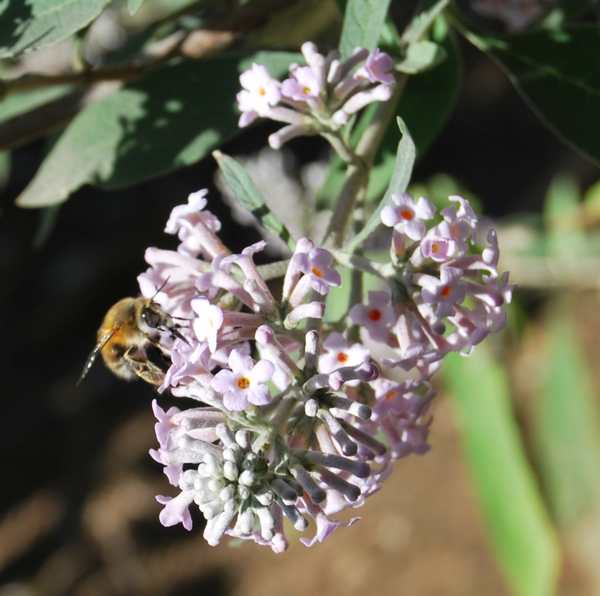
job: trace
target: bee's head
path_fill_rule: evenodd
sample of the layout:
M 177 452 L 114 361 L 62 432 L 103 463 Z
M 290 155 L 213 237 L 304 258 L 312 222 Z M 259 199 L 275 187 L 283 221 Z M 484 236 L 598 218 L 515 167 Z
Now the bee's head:
M 145 301 L 140 306 L 138 313 L 138 325 L 145 333 L 154 332 L 168 325 L 168 317 L 157 305 L 150 301 Z

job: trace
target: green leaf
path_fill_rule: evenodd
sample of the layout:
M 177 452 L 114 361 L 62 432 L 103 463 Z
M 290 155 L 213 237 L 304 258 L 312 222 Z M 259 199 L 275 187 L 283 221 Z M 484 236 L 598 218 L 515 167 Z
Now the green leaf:
M 342 282 L 340 286 L 331 288 L 326 301 L 326 308 L 323 320 L 327 323 L 335 323 L 341 321 L 353 305 L 351 304 L 352 284 L 352 270 L 338 263 L 336 267 L 342 278 Z M 371 274 L 362 272 L 362 289 L 363 298 L 369 293 L 367 292 L 381 289 L 383 283 L 381 279 Z M 387 250 L 383 255 L 380 252 L 370 251 L 368 257 L 376 261 L 382 261 L 382 255 L 384 263 L 388 258 Z
M 9 151 L 0 151 L 0 191 L 4 190 L 9 181 L 11 172 L 12 161 L 11 152 Z M 0 211 L 0 215 L 3 213 Z
M 600 467 L 600 416 L 591 378 L 591 372 L 584 358 L 571 321 L 565 309 L 551 311 L 547 326 L 548 340 L 542 356 L 544 363 L 541 389 L 535 404 L 534 438 L 543 481 L 553 512 L 560 526 L 568 526 L 576 523 L 592 512 L 596 513 L 600 504 L 600 480 L 598 474 Z
M 143 4 L 144 0 L 127 0 L 127 4 L 128 10 L 131 15 L 133 15 L 138 11 L 142 4 Z
M 0 58 L 12 57 L 24 52 L 41 48 L 65 39 L 88 24 L 99 15 L 110 0 L 0 0 Z
M 376 47 L 384 26 L 390 0 L 348 0 L 345 8 L 343 24 L 339 47 L 343 59 L 348 58 L 356 48 L 360 47 L 372 50 Z
M 600 219 L 600 180 L 594 183 L 593 185 L 588 188 L 584 196 L 584 205 L 583 205 L 585 216 L 596 220 Z
M 556 177 L 552 182 L 547 193 L 544 208 L 544 218 L 547 230 L 546 241 L 546 255 L 584 255 L 587 251 L 587 242 L 584 232 L 579 228 L 580 216 L 580 194 L 577 184 L 572 178 L 562 175 Z
M 340 321 L 346 314 L 350 306 L 351 283 L 352 271 L 348 268 L 337 264 L 336 269 L 340 274 L 342 281 L 341 286 L 331 288 L 326 300 L 326 307 L 323 320 L 327 323 L 334 323 Z
M 457 44 L 452 35 L 448 35 L 440 44 L 445 53 L 445 59 L 433 68 L 409 78 L 398 106 L 398 114 L 403 118 L 413 137 L 419 158 L 424 155 L 443 127 L 456 104 L 460 85 L 461 73 L 461 64 Z
M 16 201 L 21 207 L 40 207 L 62 202 L 84 184 L 93 183 L 110 189 L 128 186 L 196 162 L 239 131 L 237 123 L 238 115 L 234 103 L 239 86 L 238 73 L 254 61 L 267 65 L 273 76 L 279 76 L 298 55 L 290 53 L 266 52 L 243 58 L 230 56 L 201 61 L 186 60 L 152 72 L 142 80 L 127 85 L 105 98 L 86 107 L 71 123 L 54 146 L 33 179 Z
M 57 85 L 25 92 L 11 93 L 0 101 L 0 122 L 6 121 L 30 111 L 67 95 L 73 88 L 68 85 Z
M 454 354 L 449 357 L 444 366 L 444 378 L 451 392 L 458 416 L 467 462 L 480 499 L 482 509 L 498 563 L 503 570 L 514 594 L 518 596 L 552 596 L 555 592 L 559 559 L 557 541 L 550 524 L 531 470 L 526 459 L 512 411 L 508 382 L 505 374 L 483 345 L 479 345 L 471 356 L 467 358 Z
M 465 36 L 482 50 L 487 52 L 501 64 L 515 87 L 542 122 L 563 140 L 600 165 L 600 136 L 592 123 L 596 122 L 600 108 L 600 70 L 597 65 L 600 52 L 600 29 L 594 25 L 580 25 L 566 28 L 557 32 L 540 30 L 505 39 L 499 37 L 483 36 L 468 31 Z
M 398 146 L 393 176 L 383 198 L 362 229 L 357 235 L 353 237 L 346 247 L 349 252 L 354 252 L 374 231 L 380 224 L 380 214 L 383 208 L 391 202 L 393 194 L 404 192 L 408 186 L 410 179 L 416 155 L 416 148 L 405 124 L 399 117 L 397 122 L 402 136 Z
M 397 63 L 395 68 L 400 72 L 407 74 L 415 74 L 424 71 L 433 67 L 445 59 L 445 51 L 437 44 L 428 40 L 422 40 L 409 45 L 404 59 Z
M 425 34 L 434 21 L 449 4 L 449 0 L 427 0 L 424 4 L 424 9 L 418 13 L 406 29 L 402 36 L 402 40 L 409 45 L 419 41 Z
M 231 191 L 234 198 L 267 229 L 278 236 L 293 250 L 295 243 L 289 231 L 271 212 L 260 192 L 242 165 L 234 159 L 216 150 L 213 154 L 223 175 L 225 182 Z

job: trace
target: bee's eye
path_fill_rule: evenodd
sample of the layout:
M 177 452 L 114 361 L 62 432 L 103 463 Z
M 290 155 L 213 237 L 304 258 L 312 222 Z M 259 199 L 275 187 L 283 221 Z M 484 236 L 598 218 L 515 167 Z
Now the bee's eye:
M 144 321 L 149 327 L 153 328 L 157 328 L 161 321 L 160 314 L 148 308 L 144 308 L 142 311 L 141 316 Z

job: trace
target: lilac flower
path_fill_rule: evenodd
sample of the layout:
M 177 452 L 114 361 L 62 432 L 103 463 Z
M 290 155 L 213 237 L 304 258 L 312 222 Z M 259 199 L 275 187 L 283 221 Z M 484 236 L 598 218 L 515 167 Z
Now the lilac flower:
M 466 293 L 465 285 L 461 281 L 463 270 L 449 266 L 441 267 L 440 274 L 440 278 L 430 275 L 421 275 L 415 282 L 422 287 L 421 296 L 423 303 L 432 305 L 435 310 L 436 317 L 444 317 L 451 313 L 454 305 L 463 301 Z
M 393 205 L 385 206 L 381 213 L 381 219 L 384 224 L 389 227 L 394 227 L 395 231 L 403 234 L 412 240 L 418 241 L 422 239 L 426 230 L 425 221 L 431 220 L 435 213 L 433 205 L 426 199 L 421 196 L 416 202 L 409 193 L 393 194 L 392 197 Z
M 363 67 L 357 72 L 357 76 L 365 78 L 373 83 L 378 82 L 387 85 L 392 85 L 396 82 L 393 73 L 394 63 L 392 57 L 376 48 L 373 52 L 370 53 Z
M 240 75 L 240 82 L 243 89 L 237 94 L 237 100 L 239 108 L 242 113 L 239 123 L 239 127 L 244 127 L 250 124 L 259 116 L 267 115 L 270 107 L 276 105 L 281 98 L 279 82 L 272 78 L 269 74 L 267 70 L 263 65 L 253 64 L 251 68 Z
M 166 527 L 172 526 L 181 523 L 186 530 L 190 531 L 193 524 L 189 510 L 189 507 L 193 501 L 194 497 L 194 493 L 190 490 L 186 491 L 182 491 L 177 497 L 173 498 L 165 496 L 157 496 L 156 501 L 164 505 L 159 517 L 161 524 Z
M 215 352 L 217 347 L 217 336 L 223 324 L 224 316 L 222 310 L 217 306 L 210 303 L 205 297 L 200 297 L 193 300 L 191 305 L 196 317 L 193 321 L 192 325 L 196 336 L 199 341 L 207 341 L 209 347 L 211 352 Z
M 288 125 L 269 136 L 269 143 L 275 150 L 297 136 L 325 133 L 335 133 L 350 120 L 351 116 L 372 102 L 387 101 L 391 97 L 395 81 L 392 58 L 378 49 L 370 53 L 366 50 L 358 48 L 348 59 L 342 62 L 337 52 L 332 52 L 326 56 L 320 54 L 314 44 L 307 42 L 300 47 L 306 64 L 302 66 L 295 64 L 290 67 L 289 76 L 281 85 L 270 77 L 265 69 L 256 65 L 241 75 L 240 79 L 243 89 L 237 96 L 238 106 L 241 112 L 240 126 L 246 126 L 260 116 L 283 122 Z
M 510 301 L 511 291 L 507 276 L 499 276 L 497 269 L 498 254 L 496 233 L 488 222 L 479 219 L 466 199 L 456 196 L 449 198 L 455 204 L 441 211 L 442 221 L 436 224 L 434 219 L 435 211 L 428 201 L 422 197 L 417 203 L 407 194 L 395 199 L 395 206 L 384 209 L 381 215 L 383 223 L 394 226 L 394 232 L 412 239 L 412 244 L 403 242 L 401 251 L 396 250 L 396 238 L 392 239 L 392 251 L 395 255 L 394 265 L 398 273 L 395 283 L 398 295 L 403 297 L 398 305 L 394 326 L 391 332 L 368 323 L 368 306 L 355 305 L 349 313 L 355 323 L 365 325 L 373 339 L 397 350 L 397 359 L 386 358 L 384 362 L 390 366 L 398 366 L 406 370 L 416 367 L 424 378 L 428 378 L 438 368 L 440 360 L 451 351 L 466 353 L 491 332 L 500 328 L 505 320 L 504 305 Z M 427 230 L 426 222 L 432 226 Z
M 231 370 L 223 369 L 216 374 L 211 383 L 212 388 L 223 395 L 223 403 L 228 410 L 239 411 L 243 410 L 250 404 L 261 406 L 270 402 L 269 390 L 266 384 L 274 374 L 274 365 L 267 360 L 260 360 L 255 364 L 250 356 L 244 356 L 235 348 L 229 355 L 229 366 Z
M 390 330 L 397 318 L 391 303 L 391 297 L 389 293 L 384 291 L 370 291 L 368 297 L 368 305 L 357 304 L 353 306 L 349 313 L 352 322 L 365 328 L 371 338 L 376 341 L 387 342 Z
M 428 408 L 434 395 L 434 391 L 428 383 L 410 380 L 400 384 L 385 380 L 378 380 L 376 384 L 376 392 L 377 402 L 374 408 L 374 419 L 390 441 L 392 458 L 402 458 L 412 453 L 425 454 L 430 448 L 426 441 L 431 418 L 426 418 Z
M 319 358 L 319 371 L 323 373 L 330 373 L 335 370 L 344 367 L 360 365 L 367 360 L 369 356 L 369 352 L 363 345 L 358 343 L 350 344 L 341 333 L 334 332 L 329 335 L 322 344 L 325 351 Z
M 499 253 L 497 237 L 491 224 L 478 218 L 464 198 L 451 196 L 452 205 L 437 214 L 426 198 L 415 201 L 408 195 L 397 196 L 381 218 L 393 228 L 394 254 L 384 281 L 390 287 L 369 293 L 367 304 L 354 304 L 348 314 L 352 327 L 326 328 L 322 322 L 327 292 L 341 283 L 332 253 L 301 237 L 285 272 L 281 294 L 273 291 L 254 262 L 254 255 L 265 247 L 261 241 L 233 255 L 217 238 L 218 224 L 205 210 L 206 193 L 201 191 L 172 212 L 166 231 L 178 234 L 181 242 L 178 252 L 149 248 L 145 256 L 151 268 L 139 277 L 141 291 L 177 320 L 182 338 L 160 337 L 160 350 L 172 360 L 159 391 L 197 401 L 194 408 L 183 402 L 165 411 L 153 401 L 158 448 L 149 451 L 177 492 L 173 497 L 159 496 L 161 524 L 192 528 L 191 508 L 196 506 L 206 521 L 203 538 L 211 545 L 218 545 L 224 536 L 234 536 L 282 552 L 288 545 L 284 518 L 299 532 L 306 532 L 312 519 L 316 532 L 300 539 L 307 547 L 321 543 L 337 528 L 354 524 L 358 518 L 341 521 L 336 514 L 363 505 L 368 497 L 380 489 L 398 458 L 426 453 L 434 392 L 429 381 L 448 352 L 467 353 L 488 334 L 503 327 L 512 290 L 507 275 L 497 273 Z M 385 86 L 386 59 L 359 50 L 345 64 L 333 57 L 323 58 L 310 43 L 302 48 L 308 65 L 294 70 L 296 83 L 312 80 L 317 102 L 333 90 L 344 105 L 364 91 L 362 76 Z M 358 337 L 368 338 L 368 348 Z
M 317 292 L 322 295 L 326 295 L 329 291 L 331 287 L 337 287 L 341 285 L 341 279 L 340 274 L 333 268 L 333 256 L 327 250 L 320 248 L 312 248 L 309 252 L 297 254 L 297 267 L 306 275 L 311 287 Z
M 281 92 L 283 96 L 297 101 L 310 103 L 313 102 L 310 106 L 318 105 L 316 101 L 320 96 L 322 89 L 322 82 L 315 71 L 310 66 L 298 67 L 290 71 L 291 77 L 282 82 Z

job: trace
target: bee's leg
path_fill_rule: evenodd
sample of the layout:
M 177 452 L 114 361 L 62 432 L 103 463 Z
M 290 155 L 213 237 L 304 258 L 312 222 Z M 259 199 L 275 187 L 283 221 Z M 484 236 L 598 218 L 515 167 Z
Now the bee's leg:
M 133 346 L 125 352 L 123 357 L 126 361 L 133 372 L 140 378 L 150 384 L 157 386 L 161 385 L 164 379 L 164 372 L 156 365 L 147 359 L 145 358 L 141 358 L 137 353 L 137 347 Z

